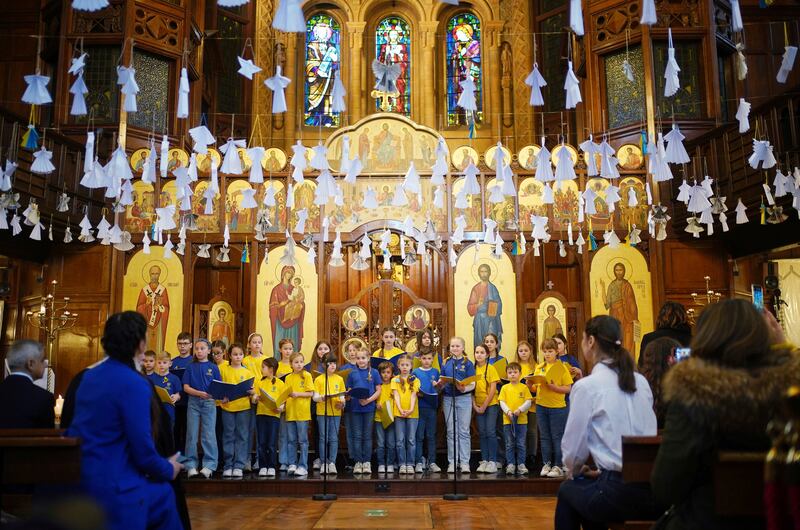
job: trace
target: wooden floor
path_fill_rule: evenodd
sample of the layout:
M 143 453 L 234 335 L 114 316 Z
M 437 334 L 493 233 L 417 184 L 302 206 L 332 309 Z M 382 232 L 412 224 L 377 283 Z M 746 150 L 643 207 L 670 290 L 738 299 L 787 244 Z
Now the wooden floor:
M 257 497 L 189 497 L 188 504 L 194 530 L 329 529 L 454 529 L 535 528 L 539 530 L 552 530 L 555 497 L 475 497 L 459 502 L 444 501 L 439 497 L 414 497 L 402 499 L 372 499 L 350 498 L 329 502 L 321 502 L 303 498 Z

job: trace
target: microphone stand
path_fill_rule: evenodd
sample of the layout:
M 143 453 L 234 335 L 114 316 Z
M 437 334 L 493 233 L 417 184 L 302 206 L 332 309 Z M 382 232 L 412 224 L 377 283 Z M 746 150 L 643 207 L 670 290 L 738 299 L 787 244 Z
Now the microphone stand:
M 329 434 L 328 429 L 329 418 L 328 413 L 329 392 L 328 379 L 328 368 L 330 364 L 326 362 L 325 367 L 324 410 L 325 414 L 324 427 L 324 439 L 323 444 L 325 456 L 325 460 L 330 460 L 329 449 L 330 446 L 328 438 Z M 323 472 L 323 492 L 312 495 L 312 500 L 319 501 L 330 501 L 337 500 L 337 495 L 332 493 L 327 493 L 328 472 L 327 463 L 321 461 L 320 465 Z
M 455 363 L 452 363 L 453 391 L 451 398 L 452 405 L 451 409 L 453 421 L 453 442 L 454 460 L 453 493 L 448 493 L 443 495 L 443 500 L 452 501 L 460 501 L 467 500 L 468 496 L 463 493 L 458 493 L 457 489 L 458 479 L 460 472 L 459 447 L 458 444 L 458 425 L 455 400 L 457 391 L 455 374 Z

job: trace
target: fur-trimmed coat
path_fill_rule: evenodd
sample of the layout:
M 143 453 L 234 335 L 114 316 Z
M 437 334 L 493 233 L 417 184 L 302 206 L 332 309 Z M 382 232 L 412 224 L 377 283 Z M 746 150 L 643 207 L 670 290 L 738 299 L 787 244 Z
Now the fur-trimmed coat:
M 664 381 L 663 391 L 668 407 L 662 444 L 657 457 L 651 480 L 654 495 L 658 504 L 675 507 L 666 529 L 712 529 L 757 528 L 751 520 L 723 520 L 714 515 L 713 468 L 718 450 L 765 451 L 771 445 L 765 429 L 790 385 L 800 385 L 800 351 L 776 348 L 763 366 L 751 370 L 729 368 L 697 358 L 691 358 L 674 366 L 668 373 Z

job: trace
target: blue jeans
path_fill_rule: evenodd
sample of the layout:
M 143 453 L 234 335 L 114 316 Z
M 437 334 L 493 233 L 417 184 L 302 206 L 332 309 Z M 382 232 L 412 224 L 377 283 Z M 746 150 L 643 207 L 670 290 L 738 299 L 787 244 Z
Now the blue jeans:
M 418 418 L 403 418 L 397 417 L 394 422 L 395 430 L 397 457 L 398 465 L 414 465 L 416 456 L 416 435 L 418 422 Z
M 443 396 L 443 406 L 447 436 L 447 450 L 449 463 L 455 464 L 454 439 L 454 429 L 457 423 L 458 430 L 457 437 L 457 445 L 459 465 L 469 464 L 471 447 L 470 432 L 470 428 L 472 408 L 472 394 L 459 395 L 454 398 L 450 396 Z M 453 401 L 455 398 L 455 419 L 453 416 Z
M 244 469 L 245 465 L 250 462 L 250 448 L 251 434 L 250 427 L 252 414 L 250 409 L 236 412 L 222 411 L 223 433 L 223 447 L 224 469 Z
M 317 415 L 318 437 L 318 444 L 319 456 L 321 463 L 330 463 L 335 464 L 338 452 L 338 435 L 341 416 L 325 416 Z M 325 439 L 326 432 L 326 417 L 327 419 L 327 444 Z
M 345 430 L 347 447 L 348 459 L 351 461 L 355 461 L 354 452 L 355 443 L 353 435 L 352 416 L 352 411 L 343 411 L 342 418 L 342 422 Z
M 516 423 L 514 424 L 508 424 L 504 425 L 504 432 L 506 452 L 506 465 L 512 464 L 516 466 L 521 464 L 525 464 L 526 454 L 526 441 L 527 425 Z
M 538 422 L 535 407 L 532 407 L 527 414 L 528 421 L 527 426 L 528 424 L 526 439 L 527 437 L 527 448 L 526 448 L 528 457 L 531 461 L 532 466 L 534 464 L 538 450 Z
M 280 425 L 280 418 L 267 415 L 258 415 L 256 418 L 257 425 L 258 453 L 258 462 L 261 467 L 277 469 L 277 450 L 278 436 Z
M 285 413 L 280 414 L 279 427 L 279 438 L 278 443 L 279 447 L 278 460 L 281 465 L 289 465 L 288 436 L 288 430 L 287 423 L 285 419 Z
M 423 407 L 419 407 L 419 419 L 416 434 L 416 450 L 415 459 L 416 463 L 422 463 L 423 451 L 424 442 L 427 440 L 427 453 L 428 463 L 435 463 L 436 459 L 436 445 L 437 409 Z
M 564 433 L 568 412 L 567 408 L 550 408 L 537 405 L 537 414 L 538 426 L 541 439 L 543 461 L 552 465 L 562 466 L 561 441 Z
M 288 464 L 303 468 L 307 468 L 308 452 L 308 421 L 286 421 L 288 441 Z M 300 453 L 300 457 L 298 462 L 298 449 Z
M 487 407 L 484 413 L 475 415 L 478 428 L 480 440 L 481 460 L 488 462 L 497 462 L 497 449 L 496 426 L 500 405 L 492 405 Z
M 376 459 L 378 465 L 394 465 L 396 461 L 396 427 L 394 422 L 385 430 L 380 422 L 374 422 L 376 435 Z
M 375 415 L 375 411 L 371 412 L 353 412 L 352 417 L 353 443 L 354 441 L 353 457 L 356 462 L 368 462 L 371 460 L 372 448 L 372 431 Z
M 198 452 L 198 438 L 202 446 L 203 454 L 202 465 L 213 471 L 217 469 L 218 461 L 218 450 L 215 430 L 216 426 L 216 408 L 215 401 L 211 399 L 204 399 L 190 395 L 187 406 L 187 429 L 185 453 L 185 466 L 189 469 L 196 469 L 199 463 Z

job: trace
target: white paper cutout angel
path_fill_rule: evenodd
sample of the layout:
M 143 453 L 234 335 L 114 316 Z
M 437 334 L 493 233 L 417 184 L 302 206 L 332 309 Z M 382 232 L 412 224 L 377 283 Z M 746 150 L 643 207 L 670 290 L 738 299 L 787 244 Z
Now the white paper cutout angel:
M 683 144 L 683 141 L 685 137 L 681 132 L 677 123 L 673 122 L 671 130 L 663 137 L 667 141 L 666 152 L 666 161 L 672 163 L 681 164 L 690 162 L 690 158 Z
M 223 246 L 219 247 L 217 257 L 216 256 L 217 261 L 224 263 L 230 262 L 229 252 L 231 248 Z
M 47 86 L 51 78 L 38 73 L 24 76 L 24 80 L 27 85 L 27 87 L 23 94 L 22 99 L 23 102 L 33 105 L 42 105 L 52 103 L 52 98 L 47 88 Z
M 570 27 L 577 36 L 584 36 L 584 23 L 582 9 L 582 4 L 581 0 L 570 0 L 569 17 L 570 23 Z
M 169 165 L 168 155 L 169 149 L 169 139 L 168 135 L 164 134 L 160 145 L 160 166 L 159 168 L 162 178 L 166 178 L 168 173 Z
M 186 67 L 182 67 L 181 72 L 178 91 L 178 102 L 176 116 L 179 119 L 184 119 L 189 117 L 189 106 L 190 86 L 187 69 Z
M 386 62 L 380 62 L 377 58 L 372 61 L 372 70 L 376 80 L 374 87 L 375 90 L 391 94 L 399 94 L 396 82 L 402 72 L 400 64 L 396 63 L 390 63 L 387 54 Z
M 791 71 L 792 71 L 798 50 L 797 46 L 786 45 L 779 70 L 776 77 L 777 81 L 782 84 L 786 82 Z
M 203 243 L 198 246 L 198 249 L 197 256 L 203 258 L 210 258 L 210 250 L 211 244 Z
M 740 98 L 738 108 L 735 116 L 739 123 L 739 133 L 742 134 L 748 131 L 750 127 L 749 119 L 749 115 L 751 108 L 751 103 L 746 102 L 744 98 Z
M 565 102 L 565 109 L 575 109 L 578 103 L 582 102 L 582 98 L 580 90 L 579 81 L 573 70 L 573 66 L 572 61 L 568 61 L 568 67 L 564 87 L 566 95 Z
M 253 80 L 253 75 L 263 70 L 260 67 L 254 64 L 253 60 L 249 59 L 245 59 L 239 56 L 237 58 L 239 65 L 238 73 L 243 76 L 250 80 Z
M 53 154 L 52 152 L 46 149 L 43 144 L 39 151 L 33 153 L 34 160 L 30 167 L 30 171 L 37 174 L 42 174 L 44 175 L 52 173 L 56 168 L 51 162 Z
M 278 64 L 276 67 L 275 75 L 269 78 L 265 79 L 264 84 L 273 92 L 272 105 L 272 113 L 275 114 L 286 112 L 287 108 L 285 94 L 285 90 L 291 81 L 289 78 L 282 75 L 282 67 Z
M 299 32 L 304 33 L 306 29 L 305 19 L 302 8 L 302 0 L 278 0 L 278 6 L 272 24 L 273 28 L 286 32 Z
M 205 125 L 200 125 L 189 130 L 189 133 L 194 143 L 193 148 L 194 151 L 199 154 L 208 154 L 208 146 L 216 143 L 216 139 Z
M 292 175 L 295 182 L 299 184 L 304 181 L 303 172 L 307 167 L 307 162 L 305 154 L 307 148 L 303 146 L 299 139 L 292 147 L 293 155 L 289 162 L 294 167 Z
M 462 91 L 457 101 L 457 106 L 469 112 L 477 111 L 477 105 L 475 93 L 477 87 L 471 74 L 467 74 L 467 78 L 459 82 Z
M 479 171 L 477 167 L 472 162 L 464 169 L 464 177 L 465 175 L 463 191 L 467 194 L 472 195 L 481 193 L 481 188 L 477 178 Z
M 680 80 L 678 75 L 681 70 L 675 58 L 675 50 L 672 38 L 671 28 L 668 28 L 668 58 L 664 74 L 665 81 L 664 90 L 664 97 L 672 97 L 677 92 L 680 87 Z
M 241 159 L 239 155 L 238 148 L 246 148 L 246 141 L 242 139 L 236 140 L 232 138 L 228 138 L 227 142 L 224 145 L 220 146 L 220 150 L 224 155 L 220 169 L 219 169 L 222 173 L 230 175 L 241 175 L 243 171 Z
M 117 83 L 121 88 L 121 92 L 125 95 L 124 108 L 125 112 L 133 113 L 137 111 L 137 95 L 140 89 L 136 81 L 135 76 L 136 72 L 134 67 L 117 66 L 117 72 L 118 78 Z
M 547 85 L 547 83 L 541 74 L 538 67 L 538 63 L 534 62 L 533 68 L 525 80 L 525 84 L 531 88 L 531 93 L 529 101 L 530 106 L 543 106 L 544 102 L 541 89 Z
M 346 106 L 345 97 L 347 93 L 340 76 L 340 71 L 338 68 L 334 75 L 334 82 L 331 94 L 331 111 L 336 113 L 346 112 Z
M 642 14 L 640 20 L 640 25 L 647 25 L 652 26 L 657 24 L 657 16 L 655 2 L 654 0 L 643 0 L 642 7 Z

